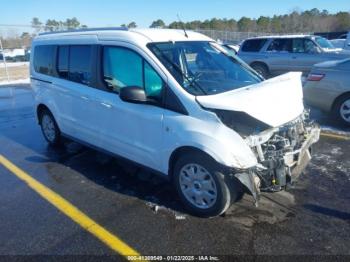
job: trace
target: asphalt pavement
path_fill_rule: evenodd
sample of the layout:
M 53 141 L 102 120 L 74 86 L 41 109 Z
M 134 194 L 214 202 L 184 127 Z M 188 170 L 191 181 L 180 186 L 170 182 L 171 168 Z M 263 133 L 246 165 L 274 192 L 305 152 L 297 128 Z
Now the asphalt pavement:
M 302 258 L 314 255 L 331 260 L 335 254 L 340 261 L 350 260 L 350 140 L 322 136 L 320 141 L 315 147 L 313 160 L 297 183 L 287 191 L 263 194 L 258 208 L 254 207 L 252 197 L 246 194 L 241 201 L 234 205 L 222 216 L 210 219 L 203 219 L 191 216 L 186 213 L 170 184 L 164 180 L 137 167 L 112 158 L 72 142 L 68 142 L 61 148 L 50 148 L 44 140 L 34 117 L 32 94 L 27 86 L 6 90 L 0 86 L 0 154 L 40 183 L 50 189 L 69 202 L 104 228 L 143 255 L 187 255 L 238 256 L 246 255 L 287 256 L 298 256 Z M 5 167 L 0 164 L 0 255 L 116 255 L 115 251 L 56 208 Z

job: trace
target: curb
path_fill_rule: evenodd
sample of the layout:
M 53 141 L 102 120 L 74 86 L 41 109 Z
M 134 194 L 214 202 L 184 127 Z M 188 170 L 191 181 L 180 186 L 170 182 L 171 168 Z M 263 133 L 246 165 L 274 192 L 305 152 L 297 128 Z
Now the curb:
M 342 139 L 349 140 L 350 138 L 350 131 L 345 131 L 340 129 L 334 128 L 327 126 L 321 126 L 321 135 L 326 136 Z

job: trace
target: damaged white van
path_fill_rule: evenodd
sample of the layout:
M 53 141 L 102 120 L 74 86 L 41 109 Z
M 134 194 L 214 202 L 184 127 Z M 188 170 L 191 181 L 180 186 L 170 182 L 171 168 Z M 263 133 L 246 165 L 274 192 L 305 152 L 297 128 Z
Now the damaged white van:
M 311 158 L 311 145 L 318 141 L 320 132 L 318 126 L 309 121 L 304 111 L 300 73 L 289 73 L 266 81 L 243 62 L 206 36 L 193 32 L 159 29 L 131 29 L 105 28 L 42 34 L 34 40 L 32 46 L 30 71 L 32 87 L 35 92 L 37 118 L 45 138 L 52 145 L 58 144 L 64 136 L 107 153 L 127 159 L 170 178 L 184 204 L 195 215 L 209 217 L 221 214 L 245 192 L 251 193 L 257 202 L 261 191 L 279 191 L 291 183 L 303 170 Z

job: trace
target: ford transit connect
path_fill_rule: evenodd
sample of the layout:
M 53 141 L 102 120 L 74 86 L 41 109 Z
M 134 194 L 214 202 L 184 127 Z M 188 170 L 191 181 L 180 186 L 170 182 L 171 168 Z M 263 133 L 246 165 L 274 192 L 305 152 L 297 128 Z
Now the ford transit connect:
M 60 143 L 63 136 L 108 153 L 127 159 L 167 177 L 172 181 L 181 199 L 190 212 L 200 216 L 209 217 L 221 214 L 245 192 L 249 192 L 258 203 L 260 190 L 279 191 L 291 183 L 303 170 L 311 158 L 310 146 L 319 139 L 319 128 L 307 119 L 307 115 L 304 111 L 300 73 L 289 73 L 266 81 L 237 57 L 233 56 L 211 39 L 198 33 L 163 29 L 87 29 L 82 31 L 50 33 L 40 35 L 33 41 L 30 66 L 31 82 L 35 95 L 37 118 L 45 138 L 51 146 Z

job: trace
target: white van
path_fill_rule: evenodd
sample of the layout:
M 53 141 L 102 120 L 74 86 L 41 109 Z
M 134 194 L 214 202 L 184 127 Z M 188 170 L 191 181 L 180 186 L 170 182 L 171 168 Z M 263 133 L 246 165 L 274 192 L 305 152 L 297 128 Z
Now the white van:
M 308 120 L 304 111 L 300 73 L 289 73 L 266 81 L 237 57 L 231 55 L 211 39 L 198 33 L 163 29 L 109 29 L 105 28 L 43 34 L 35 38 L 32 45 L 30 72 L 32 87 L 35 92 L 37 118 L 48 144 L 56 145 L 65 137 L 103 151 L 132 161 L 167 177 L 173 182 L 185 206 L 195 215 L 209 217 L 221 214 L 245 192 L 250 192 L 258 202 L 260 190 L 277 191 L 286 187 L 301 173 L 311 158 L 309 147 L 319 139 L 319 128 Z

